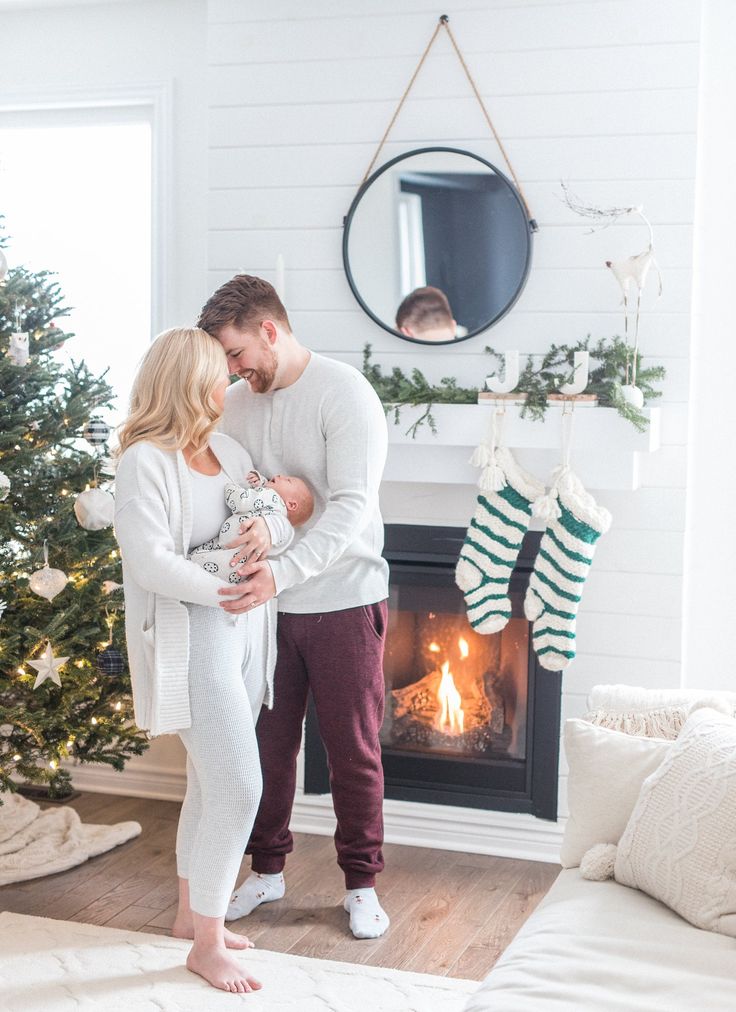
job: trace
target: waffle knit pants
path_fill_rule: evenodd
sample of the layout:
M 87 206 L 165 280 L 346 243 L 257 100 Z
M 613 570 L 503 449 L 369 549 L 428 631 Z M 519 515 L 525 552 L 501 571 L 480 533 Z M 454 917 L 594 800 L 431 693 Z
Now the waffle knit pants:
M 178 732 L 187 752 L 187 789 L 179 821 L 176 844 L 178 876 L 189 880 L 190 906 L 195 913 L 216 918 L 225 915 L 261 797 L 262 783 L 255 724 L 265 693 L 265 609 L 259 608 L 237 617 L 237 622 L 220 608 L 189 604 L 188 608 L 190 632 L 189 686 L 191 727 Z

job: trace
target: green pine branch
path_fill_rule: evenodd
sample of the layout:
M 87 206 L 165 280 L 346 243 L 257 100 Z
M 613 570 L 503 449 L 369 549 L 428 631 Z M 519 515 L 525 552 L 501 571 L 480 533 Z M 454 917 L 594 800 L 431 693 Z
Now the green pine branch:
M 112 529 L 92 532 L 79 527 L 73 512 L 75 495 L 98 480 L 98 457 L 80 435 L 90 417 L 104 416 L 114 397 L 103 376 L 94 376 L 83 362 L 66 362 L 57 353 L 61 345 L 75 337 L 59 325 L 69 311 L 51 272 L 12 268 L 0 290 L 0 469 L 11 481 L 10 493 L 0 505 L 0 598 L 8 605 L 0 618 L 0 792 L 16 789 L 18 779 L 47 785 L 53 797 L 70 792 L 70 777 L 59 765 L 65 759 L 106 763 L 117 769 L 147 748 L 147 737 L 133 724 L 129 674 L 108 676 L 98 669 L 98 657 L 110 638 L 108 621 L 112 621 L 113 646 L 126 658 L 121 592 L 106 597 L 102 591 L 103 581 L 121 582 L 120 560 Z M 70 583 L 50 602 L 30 591 L 29 576 L 43 565 L 43 540 L 49 542 L 49 565 L 66 573 Z M 27 662 L 41 653 L 49 640 L 55 655 L 71 658 L 60 671 L 61 688 L 48 679 L 34 691 L 36 672 Z M 14 366 L 6 354 L 10 333 L 19 329 L 30 333 L 30 360 L 25 367 Z
M 425 410 L 406 432 L 414 438 L 419 427 L 426 422 L 432 432 L 436 432 L 436 422 L 432 413 L 432 407 L 437 403 L 471 404 L 477 401 L 477 388 L 461 388 L 454 377 L 443 377 L 437 385 L 430 384 L 420 369 L 413 369 L 408 378 L 399 367 L 394 367 L 390 375 L 384 376 L 381 366 L 372 362 L 372 345 L 365 344 L 363 356 L 363 373 L 377 392 L 387 414 L 391 412 L 395 424 L 400 424 L 401 410 L 404 406 L 423 406 Z
M 521 408 L 521 416 L 543 421 L 547 410 L 549 394 L 558 393 L 562 386 L 574 378 L 573 360 L 575 351 L 587 350 L 590 355 L 589 382 L 585 392 L 596 395 L 600 406 L 615 408 L 619 414 L 640 432 L 648 427 L 648 416 L 624 399 L 621 390 L 625 382 L 627 363 L 632 351 L 620 336 L 594 341 L 590 336 L 574 344 L 553 344 L 541 357 L 529 355 L 521 370 L 516 392 L 527 394 Z M 414 438 L 419 426 L 427 422 L 434 433 L 437 426 L 430 410 L 437 403 L 476 403 L 479 389 L 459 387 L 455 378 L 445 377 L 436 385 L 431 385 L 417 368 L 408 376 L 396 366 L 387 377 L 379 365 L 373 362 L 371 345 L 366 343 L 363 356 L 363 373 L 377 392 L 387 414 L 392 412 L 395 424 L 399 424 L 401 408 L 406 405 L 426 405 L 426 409 L 407 431 Z M 660 365 L 645 366 L 640 353 L 637 357 L 637 385 L 644 393 L 644 405 L 661 396 L 661 391 L 654 385 L 662 382 L 666 375 L 665 367 Z M 503 365 L 503 355 L 486 346 L 485 352 L 491 356 L 497 369 Z

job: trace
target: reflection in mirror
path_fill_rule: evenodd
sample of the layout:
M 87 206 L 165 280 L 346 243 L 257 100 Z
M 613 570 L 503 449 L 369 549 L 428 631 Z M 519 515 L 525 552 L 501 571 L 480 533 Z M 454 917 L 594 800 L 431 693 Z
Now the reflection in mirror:
M 447 343 L 475 335 L 502 317 L 518 298 L 527 278 L 531 257 L 531 232 L 527 213 L 516 188 L 500 171 L 480 157 L 451 148 L 429 148 L 405 154 L 381 167 L 361 188 L 346 219 L 343 254 L 348 281 L 361 306 L 380 326 L 407 340 L 425 343 Z

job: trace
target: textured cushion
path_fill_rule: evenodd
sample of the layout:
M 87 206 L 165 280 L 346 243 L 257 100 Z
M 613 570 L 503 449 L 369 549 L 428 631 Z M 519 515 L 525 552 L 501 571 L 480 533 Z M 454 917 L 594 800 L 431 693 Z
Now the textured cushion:
M 616 685 L 597 685 L 592 689 L 588 699 L 588 712 L 585 719 L 597 725 L 640 736 L 676 739 L 691 712 L 700 707 L 710 707 L 732 715 L 736 714 L 736 693 L 712 691 L 675 689 L 669 690 L 649 689 L 620 684 Z
M 561 864 L 566 868 L 577 867 L 583 855 L 594 845 L 600 843 L 617 843 L 626 826 L 644 781 L 661 763 L 672 746 L 671 742 L 658 739 L 631 736 L 618 731 L 596 726 L 580 719 L 568 719 L 564 729 L 564 745 L 569 768 L 568 789 L 569 818 L 566 827 L 560 855 Z
M 658 899 L 696 926 L 736 937 L 736 720 L 713 710 L 699 709 L 691 716 L 660 766 L 645 782 L 619 845 L 614 871 L 617 882 L 639 889 Z

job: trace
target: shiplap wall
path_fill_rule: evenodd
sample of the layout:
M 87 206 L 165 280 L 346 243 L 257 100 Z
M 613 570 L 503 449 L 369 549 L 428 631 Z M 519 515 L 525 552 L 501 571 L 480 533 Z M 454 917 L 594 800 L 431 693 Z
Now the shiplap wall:
M 565 677 L 564 714 L 581 714 L 588 689 L 597 682 L 620 681 L 657 687 L 680 684 L 682 567 L 685 502 L 688 372 L 700 13 L 700 0 L 571 0 L 560 2 L 451 0 L 443 5 L 539 222 L 530 281 L 514 310 L 497 327 L 457 347 L 426 349 L 403 343 L 373 325 L 354 302 L 341 267 L 342 219 L 439 14 L 421 0 L 271 0 L 267 3 L 209 0 L 209 283 L 211 290 L 241 269 L 273 279 L 276 256 L 285 255 L 287 303 L 296 333 L 310 347 L 359 366 L 366 341 L 383 366 L 420 367 L 432 380 L 453 374 L 462 383 L 480 383 L 487 370 L 484 345 L 539 353 L 551 342 L 612 335 L 623 329 L 617 287 L 601 261 L 640 252 L 647 244 L 646 230 L 629 221 L 591 235 L 561 201 L 561 178 L 584 200 L 601 205 L 643 204 L 653 224 L 665 291 L 657 302 L 649 291 L 641 327 L 643 351 L 666 365 L 662 449 L 644 461 L 639 491 L 599 494 L 614 515 L 614 528 L 600 543 L 580 613 L 577 660 Z M 444 33 L 436 44 L 383 152 L 386 158 L 424 143 L 449 143 L 475 151 L 504 167 Z M 472 487 L 457 488 L 449 509 L 436 487 L 392 485 L 383 489 L 386 518 L 467 523 L 475 496 Z

